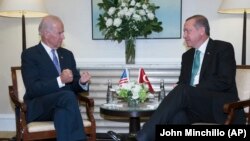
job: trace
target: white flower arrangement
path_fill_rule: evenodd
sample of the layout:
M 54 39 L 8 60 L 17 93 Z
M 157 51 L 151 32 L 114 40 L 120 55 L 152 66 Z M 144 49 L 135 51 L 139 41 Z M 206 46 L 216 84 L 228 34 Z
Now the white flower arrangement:
M 125 83 L 119 86 L 117 90 L 118 96 L 126 100 L 127 101 L 131 100 L 129 99 L 139 100 L 139 102 L 143 103 L 148 97 L 148 86 L 144 84 L 140 84 L 135 82 L 136 81 L 130 81 L 127 83 Z
M 147 37 L 147 35 L 149 35 L 153 32 L 161 32 L 163 29 L 161 25 L 162 23 L 161 21 L 160 23 L 155 15 L 155 11 L 160 7 L 153 4 L 155 3 L 150 3 L 149 0 L 102 0 L 102 2 L 98 4 L 99 8 L 104 11 L 99 16 L 97 25 L 99 26 L 99 30 L 103 33 L 105 39 L 109 39 L 116 40 L 120 42 L 127 39 L 134 38 L 141 36 Z
M 102 2 L 98 4 L 99 8 L 104 12 L 99 15 L 98 21 L 97 25 L 104 36 L 105 39 L 110 39 L 116 41 L 119 43 L 123 40 L 125 40 L 126 52 L 126 63 L 133 64 L 135 61 L 135 41 L 137 37 L 145 37 L 145 38 L 153 32 L 161 32 L 163 29 L 162 24 L 155 15 L 155 11 L 160 8 L 154 4 L 149 2 L 149 0 L 102 0 Z

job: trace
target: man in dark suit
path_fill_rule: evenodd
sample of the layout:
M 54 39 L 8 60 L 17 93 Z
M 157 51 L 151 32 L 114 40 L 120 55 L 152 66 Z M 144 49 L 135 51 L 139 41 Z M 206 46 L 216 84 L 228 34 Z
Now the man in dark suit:
M 82 119 L 79 108 L 76 93 L 83 91 L 88 91 L 88 84 L 91 77 L 88 72 L 84 72 L 80 75 L 76 67 L 76 63 L 72 52 L 66 49 L 61 47 L 61 45 L 64 39 L 64 26 L 60 18 L 52 15 L 50 15 L 43 18 L 39 26 L 39 33 L 41 37 L 41 42 L 35 46 L 27 49 L 23 52 L 21 57 L 22 61 L 22 75 L 26 90 L 24 100 L 27 105 L 28 111 L 27 118 L 29 122 L 34 121 L 38 121 L 53 120 L 57 134 L 57 141 L 86 141 L 86 136 L 84 132 Z M 55 61 L 56 65 L 52 62 Z
M 187 46 L 191 48 L 182 55 L 181 70 L 178 83 L 174 88 L 164 99 L 161 103 L 158 108 L 146 123 L 144 124 L 142 129 L 137 133 L 137 141 L 155 141 L 155 125 L 160 124 L 191 124 L 197 122 L 203 122 L 223 124 L 227 115 L 223 113 L 223 105 L 227 102 L 237 101 L 238 97 L 235 79 L 236 71 L 236 64 L 233 45 L 227 42 L 210 39 L 210 27 L 207 18 L 201 15 L 194 15 L 186 20 L 184 26 L 184 38 Z M 234 121 L 234 124 L 244 124 L 245 120 L 242 109 L 236 113 L 237 115 Z M 198 64 L 195 58 L 195 52 L 199 52 L 198 59 Z M 198 71 L 194 73 L 194 66 L 197 65 Z

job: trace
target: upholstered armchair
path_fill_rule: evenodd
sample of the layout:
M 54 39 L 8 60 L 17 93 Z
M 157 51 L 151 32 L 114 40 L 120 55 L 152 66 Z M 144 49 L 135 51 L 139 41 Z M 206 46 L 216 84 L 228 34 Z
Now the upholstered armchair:
M 236 109 L 240 108 L 244 108 L 245 114 L 247 121 L 246 125 L 247 123 L 249 126 L 250 122 L 250 86 L 249 88 L 250 82 L 250 66 L 248 65 L 239 65 L 237 66 L 236 77 L 236 81 L 238 92 L 238 96 L 239 94 L 240 101 L 232 102 L 233 103 L 228 103 L 224 105 L 224 112 L 228 114 L 228 117 L 226 121 L 225 122 L 226 125 L 231 124 L 234 118 L 234 113 Z
M 250 65 L 239 65 L 237 66 L 236 75 L 236 83 L 238 91 L 238 95 L 240 100 L 238 101 L 233 102 L 224 104 L 224 107 L 222 107 L 225 113 L 228 115 L 226 120 L 224 123 L 225 125 L 229 125 L 233 123 L 234 117 L 235 116 L 234 114 L 236 110 L 240 108 L 244 108 L 245 116 L 247 122 L 246 123 L 248 126 L 250 123 L 250 86 L 249 88 L 250 80 Z M 195 123 L 192 125 L 213 125 L 217 123 L 215 123 Z
M 17 141 L 23 141 L 36 140 L 45 139 L 56 138 L 56 134 L 55 129 L 53 122 L 54 121 L 45 121 L 33 122 L 27 123 L 26 118 L 26 113 L 27 111 L 25 103 L 23 101 L 23 97 L 25 92 L 25 88 L 23 82 L 21 72 L 21 68 L 19 67 L 11 67 L 12 84 L 9 88 L 9 95 L 15 107 L 16 125 L 16 137 Z M 88 135 L 88 140 L 91 141 L 95 141 L 96 139 L 96 127 L 95 120 L 93 114 L 94 104 L 94 100 L 91 98 L 84 96 L 81 93 L 79 96 L 79 105 L 84 105 L 86 111 L 87 117 L 86 115 L 87 118 L 83 120 L 85 133 Z

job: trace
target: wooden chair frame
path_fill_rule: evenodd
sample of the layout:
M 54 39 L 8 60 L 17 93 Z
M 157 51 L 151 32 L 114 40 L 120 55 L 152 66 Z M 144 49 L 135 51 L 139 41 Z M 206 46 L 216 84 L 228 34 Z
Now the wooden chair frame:
M 18 87 L 19 85 L 17 79 L 17 71 L 21 71 L 21 67 L 17 66 L 18 67 L 11 67 L 12 85 L 13 86 L 9 86 L 9 95 L 15 107 L 16 125 L 16 140 L 19 141 L 27 141 L 45 139 L 56 138 L 56 132 L 55 130 L 34 132 L 29 132 L 28 128 L 28 124 L 26 120 L 26 113 L 27 111 L 26 104 L 22 102 L 18 99 Z M 93 115 L 94 106 L 94 102 L 93 98 L 87 97 L 81 94 L 79 94 L 79 102 L 80 104 L 85 103 L 84 105 L 86 108 L 86 112 L 88 120 L 91 122 L 91 126 L 85 127 L 84 128 L 85 132 L 88 137 L 88 141 L 96 141 L 96 126 L 95 119 Z
M 226 125 L 232 124 L 232 123 L 234 119 L 234 114 L 236 110 L 240 108 L 244 108 L 248 107 L 248 111 L 246 112 L 245 110 L 245 114 L 247 122 L 246 124 L 250 125 L 250 98 L 249 99 L 246 100 L 242 100 L 230 103 L 226 103 L 224 106 L 224 112 L 228 114 L 227 120 L 225 122 Z M 250 72 L 250 65 L 237 65 L 237 69 L 249 69 Z M 250 94 L 249 96 L 250 97 Z

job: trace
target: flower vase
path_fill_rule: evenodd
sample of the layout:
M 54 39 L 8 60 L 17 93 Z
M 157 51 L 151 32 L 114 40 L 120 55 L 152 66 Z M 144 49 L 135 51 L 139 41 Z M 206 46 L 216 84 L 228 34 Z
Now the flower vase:
M 128 107 L 133 108 L 138 107 L 139 103 L 139 99 L 135 99 L 129 98 L 131 99 L 128 99 L 127 103 L 128 101 Z
M 128 38 L 130 39 L 126 39 L 125 42 L 125 50 L 126 64 L 135 64 L 135 43 L 136 39 L 134 38 Z

